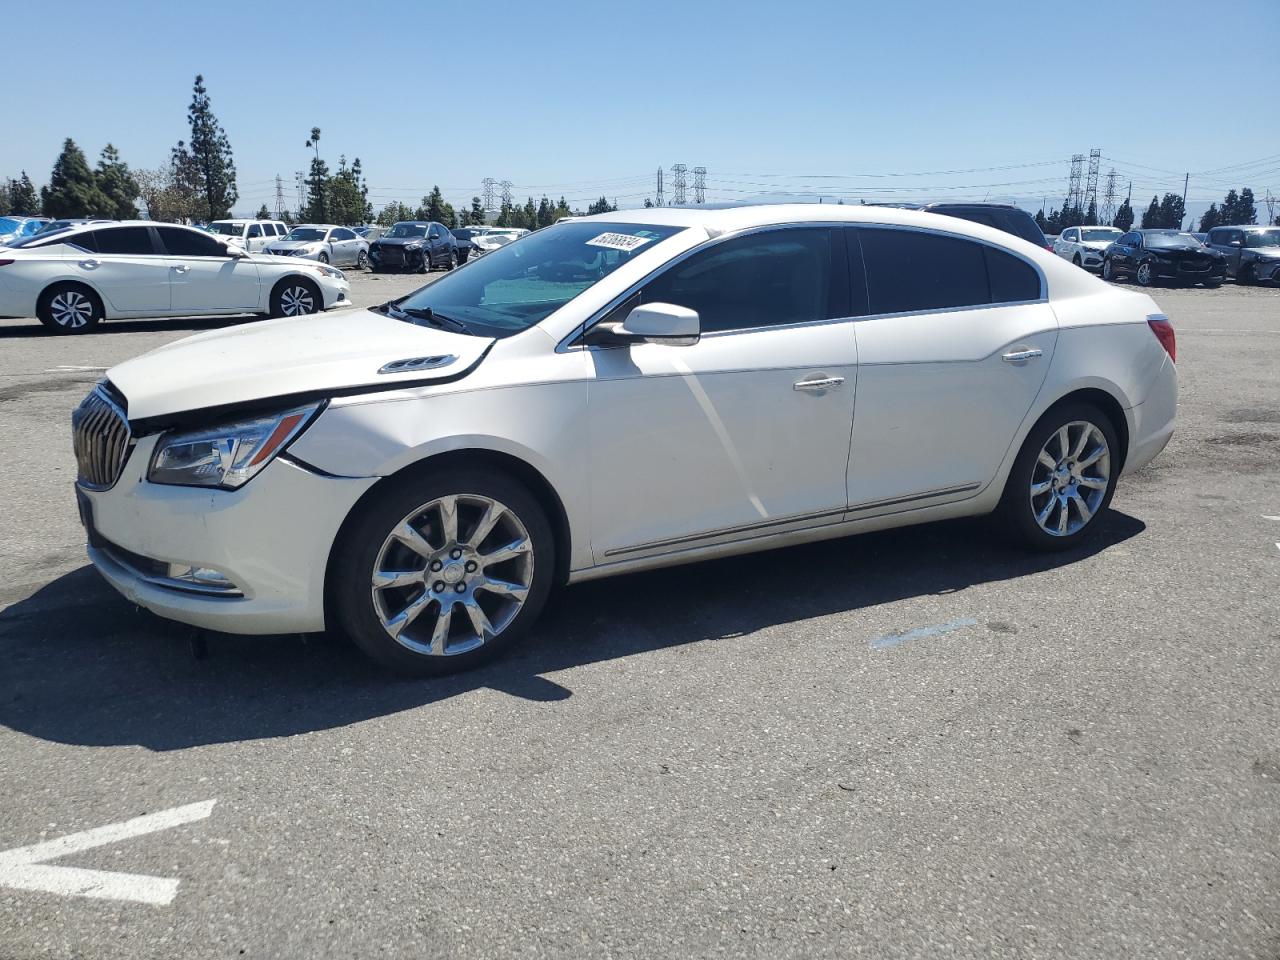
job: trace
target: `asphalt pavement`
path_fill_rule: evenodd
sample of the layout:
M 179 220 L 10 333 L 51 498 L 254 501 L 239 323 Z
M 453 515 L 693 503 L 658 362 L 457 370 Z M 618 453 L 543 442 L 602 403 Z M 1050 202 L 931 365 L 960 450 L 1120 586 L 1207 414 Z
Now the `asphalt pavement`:
M 1280 954 L 1280 290 L 1228 287 L 1154 293 L 1177 327 L 1181 400 L 1178 434 L 1153 465 L 1123 480 L 1098 542 L 1077 553 L 1035 557 L 1008 547 L 983 519 L 920 527 L 585 584 L 561 592 L 532 638 L 509 658 L 474 673 L 426 682 L 389 679 L 336 637 L 214 637 L 203 660 L 194 656 L 187 631 L 126 604 L 87 566 L 72 491 L 69 413 L 106 367 L 177 337 L 246 320 L 109 322 L 87 337 L 46 337 L 34 322 L 0 320 L 0 958 L 411 957 L 753 957 L 1266 958 Z M 354 275 L 353 301 L 369 305 L 416 287 L 424 278 Z

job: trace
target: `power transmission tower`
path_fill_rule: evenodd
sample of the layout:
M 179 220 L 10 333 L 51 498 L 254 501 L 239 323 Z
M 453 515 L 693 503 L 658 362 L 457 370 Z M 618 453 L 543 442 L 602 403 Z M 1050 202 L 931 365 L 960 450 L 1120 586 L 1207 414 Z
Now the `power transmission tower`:
M 303 209 L 306 205 L 305 196 L 305 175 L 303 171 L 295 171 L 295 178 L 297 197 L 297 210 L 296 215 L 301 219 Z
M 1267 210 L 1267 226 L 1275 224 L 1275 206 L 1278 198 L 1272 194 L 1268 187 L 1264 200 Z
M 1068 185 L 1067 196 L 1064 202 L 1064 210 L 1078 209 L 1081 205 L 1081 183 L 1084 159 L 1084 155 L 1077 154 L 1072 156 Z
M 278 220 L 283 219 L 284 205 L 284 191 L 283 180 L 280 175 L 276 175 L 275 180 L 275 201 L 274 216 Z
M 1107 174 L 1105 185 L 1102 205 L 1099 214 L 1099 223 L 1105 225 L 1111 225 L 1116 215 L 1116 194 L 1117 172 L 1113 166 Z
M 695 166 L 693 169 L 694 181 L 693 179 L 694 199 L 694 204 L 703 204 L 705 201 L 705 182 L 707 170 L 704 166 Z
M 1092 206 L 1096 216 L 1098 199 L 1097 194 L 1101 148 L 1092 148 L 1089 154 L 1089 162 L 1087 178 L 1087 183 L 1084 194 L 1084 208 Z
M 683 206 L 687 200 L 685 194 L 687 183 L 686 179 L 687 167 L 682 163 L 672 164 L 671 171 L 671 176 L 673 191 L 672 203 L 676 206 Z
M 509 206 L 513 205 L 513 195 L 512 191 L 513 183 L 509 180 L 504 180 L 499 183 L 501 190 L 501 202 Z
M 656 174 L 656 206 L 661 207 L 665 204 L 664 196 L 663 173 L 663 169 L 659 167 Z
M 497 181 L 491 177 L 487 177 L 482 179 L 482 203 L 484 211 L 494 211 L 497 209 L 495 205 L 495 188 Z

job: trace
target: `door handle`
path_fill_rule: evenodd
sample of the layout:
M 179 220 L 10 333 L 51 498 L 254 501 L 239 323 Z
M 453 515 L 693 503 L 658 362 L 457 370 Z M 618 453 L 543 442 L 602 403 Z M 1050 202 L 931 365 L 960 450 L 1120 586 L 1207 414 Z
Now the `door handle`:
M 841 377 L 827 377 L 811 379 L 801 380 L 793 384 L 793 389 L 798 390 L 821 390 L 837 387 L 844 383 L 845 378 Z
M 176 272 L 182 274 L 189 272 L 190 268 L 188 265 L 174 265 L 171 269 Z
M 88 269 L 95 269 L 100 265 L 100 261 L 90 258 L 79 261 L 79 265 L 83 268 Z
M 1008 362 L 1021 362 L 1041 357 L 1042 355 L 1042 350 L 1035 348 L 1029 348 L 1010 352 L 1002 355 L 1002 360 Z

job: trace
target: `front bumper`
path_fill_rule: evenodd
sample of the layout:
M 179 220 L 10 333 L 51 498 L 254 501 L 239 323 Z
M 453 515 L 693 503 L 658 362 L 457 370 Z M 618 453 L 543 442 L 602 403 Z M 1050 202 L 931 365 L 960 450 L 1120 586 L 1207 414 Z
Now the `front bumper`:
M 411 249 L 395 245 L 371 247 L 369 254 L 371 264 L 380 268 L 410 268 L 417 269 L 424 261 L 426 254 L 425 248 L 415 248 Z
M 1089 270 L 1100 270 L 1102 265 L 1103 257 L 1103 251 L 1099 250 L 1085 250 L 1081 252 L 1082 266 Z
M 87 554 L 104 578 L 125 597 L 163 617 L 217 631 L 242 634 L 310 632 L 324 629 L 324 579 L 329 553 L 342 522 L 363 493 L 376 482 L 376 478 L 338 478 L 318 475 L 282 458 L 276 460 L 239 490 L 229 491 L 150 484 L 143 477 L 157 437 L 140 439 L 116 485 L 102 492 L 79 487 L 96 534 Z M 146 561 L 203 566 L 223 572 L 242 596 L 217 596 L 162 584 Z
M 1183 261 L 1172 262 L 1156 260 L 1150 260 L 1153 276 L 1159 279 L 1190 283 L 1204 282 L 1219 283 L 1224 282 L 1226 271 L 1226 262 L 1212 263 L 1207 270 L 1192 269 Z
M 1266 261 L 1255 261 L 1250 265 L 1255 279 L 1260 282 L 1280 283 L 1280 260 L 1268 260 Z

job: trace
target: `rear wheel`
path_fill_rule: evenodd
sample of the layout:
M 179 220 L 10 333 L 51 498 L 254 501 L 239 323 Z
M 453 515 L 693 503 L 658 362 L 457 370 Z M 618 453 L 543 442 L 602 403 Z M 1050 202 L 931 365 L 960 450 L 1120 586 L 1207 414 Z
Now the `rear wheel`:
M 1140 264 L 1137 268 L 1135 275 L 1136 282 L 1141 286 L 1146 287 L 1153 286 L 1156 278 L 1151 263 L 1148 261 Z
M 554 573 L 555 550 L 549 521 L 535 498 L 519 483 L 501 474 L 467 469 L 411 474 L 392 482 L 384 494 L 369 502 L 344 533 L 334 555 L 332 599 L 338 621 L 355 643 L 374 660 L 400 672 L 421 675 L 443 674 L 473 667 L 495 656 L 527 632 L 544 605 Z
M 1001 507 L 1007 526 L 1027 545 L 1037 550 L 1052 551 L 1069 549 L 1092 535 L 1097 525 L 1097 517 L 1109 507 L 1118 475 L 1119 449 L 1115 428 L 1108 417 L 1090 403 L 1068 403 L 1051 411 L 1032 429 L 1017 457 L 1006 485 Z
M 65 283 L 50 287 L 40 297 L 37 306 L 37 316 L 45 327 L 58 334 L 81 334 L 93 330 L 103 318 L 104 314 L 102 303 L 96 294 L 88 288 L 76 283 Z
M 369 260 L 367 252 L 362 249 L 358 254 L 355 268 L 363 270 L 369 268 Z
M 319 290 L 309 281 L 301 278 L 293 277 L 282 281 L 273 291 L 271 298 L 271 315 L 275 317 L 308 315 L 318 312 L 323 308 L 323 300 Z

